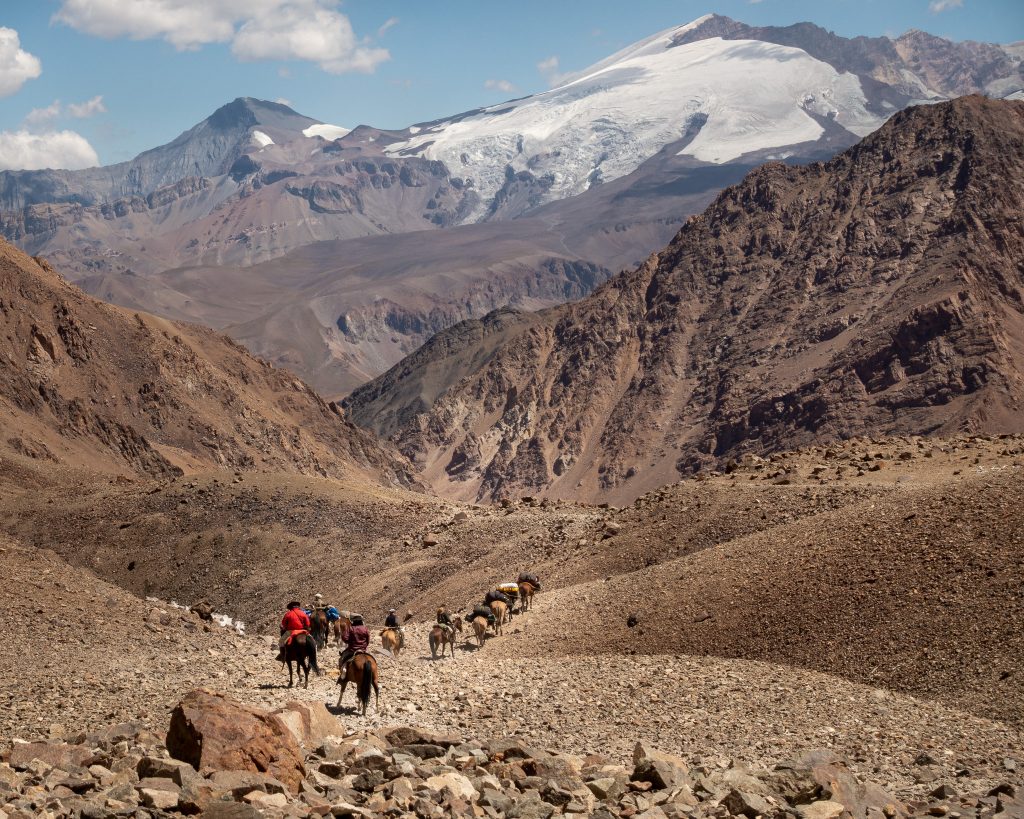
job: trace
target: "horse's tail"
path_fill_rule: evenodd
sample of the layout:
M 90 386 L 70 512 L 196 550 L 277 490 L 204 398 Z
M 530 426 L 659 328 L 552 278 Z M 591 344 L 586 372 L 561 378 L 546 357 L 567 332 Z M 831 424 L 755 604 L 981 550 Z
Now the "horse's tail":
M 361 673 L 358 683 L 357 690 L 357 697 L 364 710 L 368 707 L 371 689 L 373 684 L 373 676 L 376 670 L 376 664 L 371 655 L 364 655 L 365 658 L 362 664 Z
M 318 665 L 317 658 L 317 646 L 315 640 L 307 640 L 306 642 L 308 647 L 307 651 L 307 655 L 309 659 L 311 668 L 319 676 L 323 675 Z

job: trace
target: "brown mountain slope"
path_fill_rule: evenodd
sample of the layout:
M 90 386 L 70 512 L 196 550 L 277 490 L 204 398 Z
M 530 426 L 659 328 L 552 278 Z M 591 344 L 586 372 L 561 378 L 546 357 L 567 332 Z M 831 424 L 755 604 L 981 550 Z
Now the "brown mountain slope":
M 828 163 L 801 167 L 767 164 L 721 194 L 703 215 L 691 219 L 666 250 L 577 303 L 545 311 L 492 353 L 477 371 L 440 379 L 450 345 L 436 342 L 431 407 L 416 412 L 423 361 L 415 369 L 404 363 L 352 395 L 349 404 L 353 419 L 393 439 L 422 466 L 426 479 L 443 494 L 468 498 L 508 495 L 527 488 L 553 496 L 632 498 L 683 473 L 739 456 L 871 432 L 884 434 L 1018 430 L 1024 422 L 1024 291 L 1020 261 L 1024 254 L 1024 103 L 969 97 L 899 113 L 882 129 Z
M 1024 649 L 1024 600 L 1019 593 L 1024 576 L 1024 437 L 990 440 L 975 438 L 856 441 L 749 462 L 726 477 L 684 482 L 643 496 L 632 506 L 612 514 L 595 546 L 561 555 L 539 570 L 561 587 L 545 596 L 544 643 L 525 639 L 515 650 L 527 654 L 596 652 L 679 653 L 763 660 L 838 674 L 852 680 L 942 701 L 974 713 L 1014 722 L 1024 721 L 1024 679 L 1016 659 Z
M 373 437 L 348 423 L 290 373 L 270 367 L 228 339 L 206 329 L 128 311 L 98 302 L 66 282 L 51 269 L 0 241 L 0 454 L 5 472 L 25 470 L 45 479 L 44 473 L 64 467 L 107 473 L 166 476 L 197 468 L 268 469 L 337 476 L 358 476 L 373 481 L 408 482 L 403 459 L 378 445 Z

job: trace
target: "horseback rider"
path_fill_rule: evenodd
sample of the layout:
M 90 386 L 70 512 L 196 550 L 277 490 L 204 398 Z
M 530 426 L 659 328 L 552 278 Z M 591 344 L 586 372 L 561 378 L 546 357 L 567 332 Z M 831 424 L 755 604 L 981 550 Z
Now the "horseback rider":
M 358 653 L 367 651 L 370 643 L 370 633 L 363 620 L 362 616 L 358 614 L 352 614 L 351 624 L 345 631 L 342 636 L 346 646 L 339 658 L 339 680 L 344 680 L 348 664 Z
M 404 646 L 404 628 L 400 623 L 395 608 L 390 608 L 384 622 L 384 630 L 391 630 L 395 632 L 400 647 Z
M 292 601 L 287 604 L 287 611 L 280 624 L 280 635 L 278 660 L 284 661 L 284 649 L 294 632 L 311 632 L 311 622 L 309 616 L 302 610 L 301 605 L 298 601 Z
M 442 605 L 437 611 L 436 618 L 436 624 L 440 626 L 449 636 L 452 636 L 454 630 L 451 616 L 446 606 Z

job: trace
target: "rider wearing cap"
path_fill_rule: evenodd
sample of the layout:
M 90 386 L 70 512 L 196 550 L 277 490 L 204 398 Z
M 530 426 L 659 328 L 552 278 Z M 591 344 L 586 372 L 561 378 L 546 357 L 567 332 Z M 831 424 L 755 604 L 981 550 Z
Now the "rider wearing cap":
M 309 616 L 302 610 L 301 605 L 298 601 L 290 601 L 287 606 L 287 611 L 282 620 L 280 626 L 281 637 L 279 643 L 279 648 L 282 652 L 292 634 L 298 631 L 310 632 L 311 628 L 311 622 Z M 280 654 L 278 659 L 284 659 Z

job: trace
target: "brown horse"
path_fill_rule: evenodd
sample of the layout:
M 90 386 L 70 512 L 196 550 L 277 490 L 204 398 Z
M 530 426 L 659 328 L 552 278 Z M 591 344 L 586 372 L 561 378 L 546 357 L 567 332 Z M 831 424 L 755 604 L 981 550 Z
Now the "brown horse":
M 499 600 L 495 600 L 490 604 L 490 608 L 494 615 L 494 629 L 496 635 L 503 635 L 503 625 L 508 615 L 508 606 L 503 602 Z
M 523 613 L 531 609 L 533 599 L 536 589 L 534 585 L 528 582 L 519 582 L 520 612 Z
M 461 616 L 456 616 L 451 621 L 452 625 L 451 629 L 446 629 L 439 625 L 435 624 L 429 633 L 428 641 L 433 659 L 437 660 L 437 649 L 440 645 L 442 659 L 445 655 L 445 647 L 447 646 L 453 659 L 455 655 L 454 649 L 456 642 L 456 633 L 461 634 L 463 630 L 463 622 Z
M 351 625 L 350 612 L 341 610 L 339 619 L 333 622 L 332 627 L 335 640 L 335 645 L 340 645 L 343 640 L 343 636 L 345 632 Z
M 396 628 L 385 628 L 380 632 L 381 642 L 384 649 L 388 651 L 396 658 L 399 656 L 400 651 L 404 646 L 404 637 L 401 631 Z
M 472 625 L 479 647 L 483 646 L 486 633 L 488 626 L 488 622 L 486 618 L 482 616 L 473 617 Z
M 340 707 L 348 682 L 356 683 L 357 706 L 362 716 L 366 716 L 371 687 L 375 694 L 375 707 L 379 712 L 379 692 L 377 663 L 374 655 L 360 652 L 348 663 L 344 679 L 339 675 L 338 683 L 341 687 L 336 708 Z M 341 663 L 339 657 L 339 671 Z
M 327 645 L 330 625 L 325 609 L 315 609 L 312 614 L 311 618 L 311 632 L 319 650 L 323 650 Z
M 317 661 L 317 653 L 316 644 L 311 635 L 304 632 L 294 634 L 284 647 L 283 654 L 288 667 L 289 677 L 288 687 L 292 688 L 294 683 L 293 670 L 293 661 L 298 669 L 298 674 L 304 688 L 308 688 L 308 679 L 310 669 L 314 670 L 317 675 L 321 674 Z

